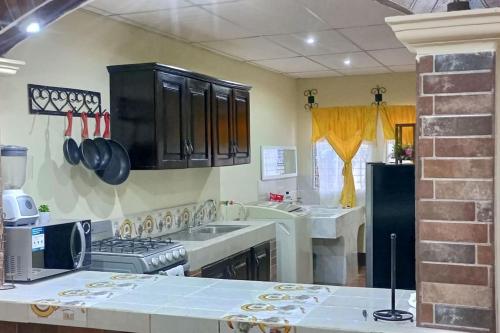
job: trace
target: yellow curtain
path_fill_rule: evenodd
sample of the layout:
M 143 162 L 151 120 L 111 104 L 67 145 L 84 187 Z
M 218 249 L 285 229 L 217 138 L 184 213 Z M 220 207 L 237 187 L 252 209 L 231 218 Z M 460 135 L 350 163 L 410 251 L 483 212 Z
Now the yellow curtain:
M 395 124 L 416 124 L 416 110 L 415 106 L 411 105 L 393 105 L 385 106 L 381 106 L 380 113 L 381 118 L 383 127 L 384 135 L 385 140 L 395 140 Z M 402 135 L 402 142 L 404 145 L 408 144 L 412 144 L 414 140 L 414 136 L 413 129 L 409 128 L 404 128 Z
M 326 139 L 344 163 L 343 171 L 344 183 L 340 201 L 343 207 L 354 207 L 356 203 L 354 180 L 352 172 L 352 160 L 361 145 L 362 141 L 374 141 L 376 138 L 376 123 L 377 111 L 376 107 L 368 106 L 346 106 L 344 107 L 316 108 L 312 110 L 312 120 L 313 130 L 312 139 L 314 143 L 322 138 Z

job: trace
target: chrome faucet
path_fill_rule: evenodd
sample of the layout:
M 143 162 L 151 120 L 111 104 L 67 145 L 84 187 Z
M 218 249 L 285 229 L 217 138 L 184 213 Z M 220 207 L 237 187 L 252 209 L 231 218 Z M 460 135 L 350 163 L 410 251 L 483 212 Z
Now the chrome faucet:
M 194 215 L 193 220 L 193 224 L 192 228 L 194 227 L 201 226 L 205 217 L 205 215 L 201 213 L 208 207 L 209 207 L 208 211 L 210 212 L 212 209 L 215 210 L 215 214 L 217 214 L 217 206 L 214 199 L 208 199 L 201 204 L 195 212 Z M 210 215 L 210 221 L 208 222 L 212 222 L 214 219 L 214 217 Z

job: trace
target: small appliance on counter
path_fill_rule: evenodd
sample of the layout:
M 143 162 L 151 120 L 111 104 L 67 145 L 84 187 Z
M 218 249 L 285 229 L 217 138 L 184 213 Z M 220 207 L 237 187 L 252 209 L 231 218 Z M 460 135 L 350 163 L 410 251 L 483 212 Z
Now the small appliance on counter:
M 22 282 L 32 281 L 88 267 L 91 262 L 90 250 L 92 242 L 91 235 L 91 223 L 88 219 L 83 221 L 67 220 L 53 221 L 49 224 L 24 226 L 5 227 L 6 249 L 6 276 L 7 280 Z
M 8 146 L 1 146 L 1 157 L 3 188 L 3 217 L 5 226 L 17 226 L 34 224 L 39 217 L 39 213 L 32 197 L 23 192 L 22 188 L 26 179 L 27 155 L 27 147 L 7 145 Z

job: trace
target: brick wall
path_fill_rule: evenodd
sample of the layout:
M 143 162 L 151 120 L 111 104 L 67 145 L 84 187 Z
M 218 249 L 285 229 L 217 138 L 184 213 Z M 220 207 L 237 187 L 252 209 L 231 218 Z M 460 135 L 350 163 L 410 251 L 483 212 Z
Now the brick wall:
M 495 52 L 425 56 L 419 58 L 417 66 L 418 83 L 417 92 L 417 107 L 418 123 L 416 183 L 417 203 L 417 287 L 421 303 L 418 307 L 418 321 L 420 325 L 470 331 L 494 331 L 494 291 L 493 224 L 494 148 L 493 125 L 495 89 Z

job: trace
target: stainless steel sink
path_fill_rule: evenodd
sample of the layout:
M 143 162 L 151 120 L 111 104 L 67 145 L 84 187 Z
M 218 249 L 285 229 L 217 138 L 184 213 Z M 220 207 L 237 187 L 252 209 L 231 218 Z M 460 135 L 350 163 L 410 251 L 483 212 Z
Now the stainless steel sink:
M 203 226 L 196 228 L 175 233 L 170 235 L 170 238 L 174 240 L 185 241 L 203 241 L 207 240 L 235 231 L 248 227 L 247 225 L 209 225 L 207 226 Z
M 246 227 L 248 226 L 230 225 L 213 225 L 211 226 L 204 226 L 198 229 L 196 229 L 192 231 L 193 233 L 212 234 L 220 234 L 227 233 L 241 229 Z

